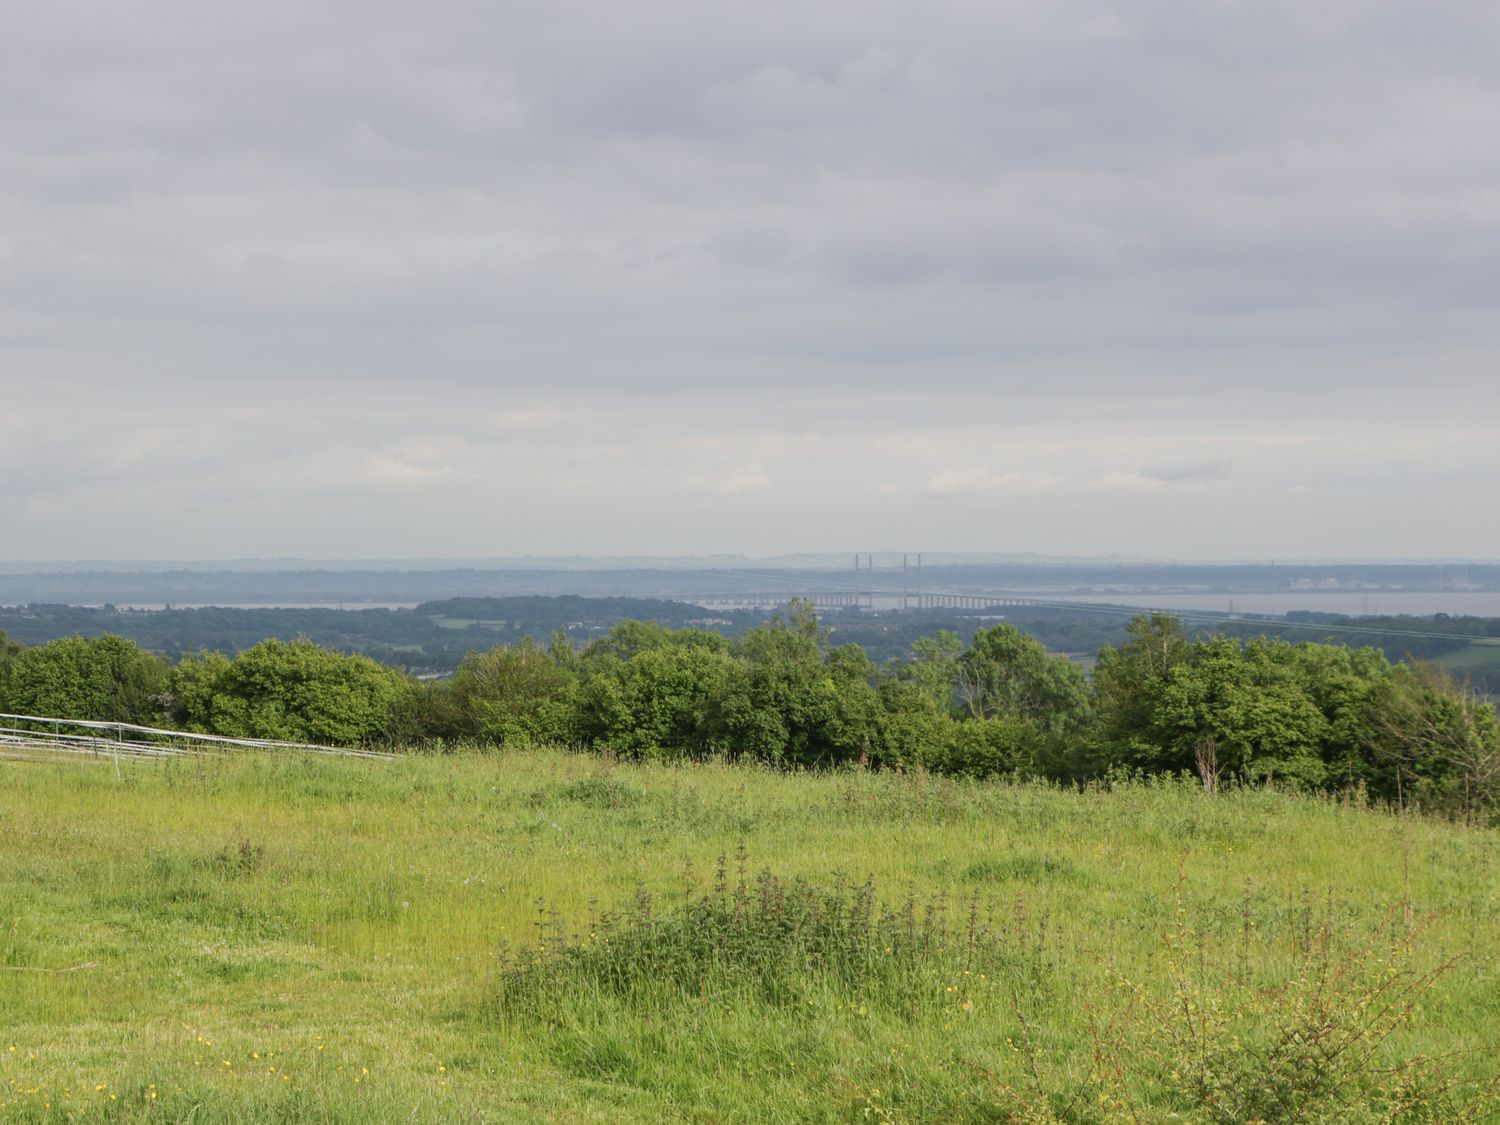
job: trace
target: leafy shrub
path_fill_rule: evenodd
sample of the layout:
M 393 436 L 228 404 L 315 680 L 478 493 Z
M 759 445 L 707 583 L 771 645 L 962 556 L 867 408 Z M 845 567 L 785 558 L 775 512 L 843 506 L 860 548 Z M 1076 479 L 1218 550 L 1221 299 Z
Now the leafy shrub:
M 897 681 L 882 686 L 884 710 L 880 720 L 880 739 L 881 751 L 877 759 L 880 764 L 931 770 L 943 769 L 952 756 L 953 744 L 957 725 L 950 716 L 937 710 L 925 697 L 918 694 L 909 682 Z M 904 697 L 915 696 L 916 706 L 908 705 L 912 700 Z
M 514 646 L 498 646 L 483 653 L 471 652 L 462 662 L 453 680 L 452 693 L 457 728 L 461 734 L 509 745 L 527 745 L 567 740 L 575 679 L 530 637 Z
M 938 768 L 944 772 L 965 776 L 984 777 L 998 774 L 1034 774 L 1039 756 L 1047 742 L 1047 735 L 1030 721 L 1018 715 L 1007 714 L 991 718 L 975 719 L 955 724 L 952 740 L 946 759 L 938 763 Z
M 578 729 L 585 738 L 626 758 L 668 758 L 699 757 L 728 747 L 721 734 L 720 708 L 743 670 L 734 658 L 714 647 L 690 643 L 645 647 L 624 661 L 612 660 L 605 671 L 595 673 L 580 693 L 577 720 Z
M 338 653 L 301 638 L 290 643 L 271 639 L 242 652 L 232 661 L 215 652 L 184 660 L 173 673 L 174 717 L 187 729 L 232 736 L 354 745 L 384 737 L 391 729 L 401 702 L 411 688 L 404 676 L 365 657 Z

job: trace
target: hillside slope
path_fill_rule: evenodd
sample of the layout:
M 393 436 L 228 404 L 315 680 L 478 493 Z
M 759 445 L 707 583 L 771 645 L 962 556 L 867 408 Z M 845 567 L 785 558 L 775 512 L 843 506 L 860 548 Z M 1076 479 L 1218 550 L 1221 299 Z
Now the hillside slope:
M 486 1120 L 1165 1120 L 1215 1121 L 1238 1109 L 1200 1082 L 1206 1073 L 1244 1087 L 1296 1077 L 1234 1054 L 1313 1014 L 1369 1028 L 1380 1049 L 1363 1072 L 1333 1076 L 1344 1122 L 1391 1094 L 1371 1073 L 1417 1055 L 1456 1057 L 1406 1072 L 1435 1106 L 1450 1082 L 1488 1074 L 1500 1024 L 1500 833 L 1260 790 L 1208 796 L 1179 782 L 1086 792 L 886 774 L 790 775 L 734 766 L 621 766 L 573 754 L 543 752 L 370 763 L 267 756 L 126 765 L 0 762 L 0 1116 L 8 1120 Z M 1363 1004 L 1416 983 L 1421 1016 L 1383 1029 Z M 1197 1029 L 1212 1042 L 1196 1064 L 1184 1056 L 1180 1036 Z M 1184 1001 L 1221 1014 L 1189 1026 L 1172 1022 Z M 868 935 L 856 919 L 861 894 L 873 901 Z M 810 900 L 817 918 L 787 921 Z M 1338 984 L 1316 992 L 1319 971 Z

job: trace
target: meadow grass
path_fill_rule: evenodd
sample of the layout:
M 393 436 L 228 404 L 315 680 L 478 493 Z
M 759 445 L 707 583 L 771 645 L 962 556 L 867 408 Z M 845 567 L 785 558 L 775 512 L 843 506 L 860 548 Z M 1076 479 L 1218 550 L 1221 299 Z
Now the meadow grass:
M 1209 795 L 1173 780 L 1086 791 L 886 773 L 791 775 L 743 765 L 630 765 L 542 750 L 373 762 L 263 754 L 152 763 L 0 762 L 0 1119 L 22 1121 L 963 1121 L 1500 1120 L 1485 1092 L 1500 1042 L 1500 833 L 1262 789 Z

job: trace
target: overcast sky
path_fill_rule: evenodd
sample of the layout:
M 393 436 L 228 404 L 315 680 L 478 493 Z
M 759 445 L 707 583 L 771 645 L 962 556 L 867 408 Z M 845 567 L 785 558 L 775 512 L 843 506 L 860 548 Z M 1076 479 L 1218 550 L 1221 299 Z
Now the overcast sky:
M 400 557 L 897 549 L 1213 558 L 1500 556 L 1500 9 L 1492 0 L 1130 0 L 466 2 L 0 2 L 0 558 Z

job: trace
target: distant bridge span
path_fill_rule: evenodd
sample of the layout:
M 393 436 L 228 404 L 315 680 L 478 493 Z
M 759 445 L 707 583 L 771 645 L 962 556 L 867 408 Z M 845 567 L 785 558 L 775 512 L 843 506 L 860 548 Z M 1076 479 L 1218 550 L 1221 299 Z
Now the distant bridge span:
M 678 595 L 679 600 L 709 608 L 779 608 L 796 599 L 810 602 L 818 608 L 908 609 L 951 608 L 982 609 L 1025 606 L 1044 608 L 1077 608 L 1078 603 L 1003 595 L 924 591 L 920 592 L 898 589 L 810 591 L 803 592 L 769 591 Z

